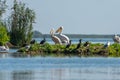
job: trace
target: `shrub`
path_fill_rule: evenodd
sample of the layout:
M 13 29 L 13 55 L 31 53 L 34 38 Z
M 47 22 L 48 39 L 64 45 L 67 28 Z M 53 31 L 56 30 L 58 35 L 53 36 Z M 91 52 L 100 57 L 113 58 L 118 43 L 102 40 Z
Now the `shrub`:
M 7 31 L 5 27 L 1 25 L 0 26 L 0 45 L 4 45 L 5 43 L 9 41 L 10 38 L 9 37 L 7 34 Z

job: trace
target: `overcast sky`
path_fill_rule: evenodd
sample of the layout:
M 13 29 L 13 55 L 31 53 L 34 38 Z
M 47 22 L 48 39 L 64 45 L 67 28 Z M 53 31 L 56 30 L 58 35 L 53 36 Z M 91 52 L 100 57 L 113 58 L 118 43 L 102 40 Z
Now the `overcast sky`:
M 35 11 L 36 15 L 36 22 L 34 26 L 34 30 L 37 30 L 43 33 L 49 33 L 51 28 L 53 28 L 56 30 L 59 26 L 63 26 L 64 28 L 63 33 L 74 34 L 119 34 L 120 32 L 120 0 L 18 0 L 26 3 L 26 7 L 27 6 Z M 9 6 L 10 5 L 13 3 L 13 0 L 7 0 Z

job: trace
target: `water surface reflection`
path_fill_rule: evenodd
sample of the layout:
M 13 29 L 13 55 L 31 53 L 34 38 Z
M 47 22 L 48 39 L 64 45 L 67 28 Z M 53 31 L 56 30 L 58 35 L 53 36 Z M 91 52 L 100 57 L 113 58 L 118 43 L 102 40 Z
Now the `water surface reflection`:
M 15 57 L 16 56 L 12 57 L 13 54 L 0 54 L 0 80 L 120 80 L 120 76 L 119 78 L 120 72 L 120 66 L 119 61 L 120 63 L 120 58 L 102 58 L 98 57 L 94 58 L 88 57 L 89 58 L 80 57 L 82 58 L 76 57 L 70 57 L 72 58 L 66 57 L 62 58 L 44 57 L 19 57 L 15 58 Z
M 120 68 L 111 68 L 107 67 L 109 68 L 51 68 L 45 69 L 33 70 L 29 70 L 13 71 L 1 71 L 0 74 L 0 80 L 120 80 L 120 76 L 119 78 L 120 72 Z

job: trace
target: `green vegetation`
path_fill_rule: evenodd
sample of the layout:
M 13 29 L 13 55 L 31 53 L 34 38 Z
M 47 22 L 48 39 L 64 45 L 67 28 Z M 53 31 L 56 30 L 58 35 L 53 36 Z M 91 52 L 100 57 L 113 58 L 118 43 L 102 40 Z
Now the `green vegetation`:
M 9 21 L 9 25 L 10 31 L 9 30 L 11 40 L 10 38 L 10 41 L 11 43 L 17 46 L 20 46 L 24 44 L 25 43 L 30 43 L 31 39 L 32 39 L 33 31 L 32 32 L 33 27 L 33 23 L 35 19 L 35 12 L 27 7 L 26 7 L 24 3 L 18 2 L 15 0 L 14 1 L 14 5 L 12 9 L 13 9 L 11 16 L 8 21 Z
M 4 26 L 0 24 L 0 46 L 4 45 L 5 43 L 9 41 L 9 36 L 7 35 L 7 31 L 5 27 L 6 26 Z
M 72 44 L 69 49 L 68 47 L 66 50 L 65 45 L 51 45 L 47 43 L 43 45 L 37 44 L 38 43 L 31 45 L 31 47 L 27 50 L 23 47 L 18 50 L 18 52 L 21 52 L 25 54 L 29 54 L 33 56 L 35 55 L 48 56 L 80 56 L 78 57 L 85 56 L 100 56 L 109 57 L 107 56 L 114 57 L 120 57 L 120 44 L 119 44 L 116 43 L 111 45 L 107 48 L 102 47 L 105 45 L 101 44 L 92 44 L 91 42 L 89 47 L 86 47 L 82 46 L 78 49 L 75 49 L 77 45 L 78 44 Z
M 14 0 L 13 5 L 13 7 L 8 9 L 11 9 L 12 13 L 11 12 L 10 16 L 7 21 L 5 21 L 2 19 L 2 15 L 5 13 L 8 6 L 6 4 L 6 0 L 0 0 L 0 45 L 4 45 L 6 42 L 11 41 L 9 42 L 16 46 L 20 46 L 24 44 L 25 43 L 30 43 L 31 40 L 33 35 L 33 24 L 35 21 L 35 12 L 27 7 L 26 8 L 25 4 L 17 0 Z
M 116 44 L 118 43 L 111 45 L 108 50 L 109 50 L 109 53 L 111 57 L 120 57 L 120 44 Z
M 4 14 L 5 12 L 7 7 L 6 2 L 5 0 L 3 1 L 4 0 L 0 0 L 0 46 L 5 44 L 5 43 L 9 41 L 10 38 L 9 37 L 7 33 L 7 30 L 5 25 L 2 19 L 3 12 Z

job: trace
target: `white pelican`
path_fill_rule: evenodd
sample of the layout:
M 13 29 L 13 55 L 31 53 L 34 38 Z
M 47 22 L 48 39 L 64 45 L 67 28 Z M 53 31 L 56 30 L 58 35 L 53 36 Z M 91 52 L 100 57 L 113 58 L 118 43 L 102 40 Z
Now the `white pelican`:
M 116 35 L 115 35 L 113 39 L 114 41 L 115 42 L 120 43 L 120 37 Z
M 60 39 L 56 36 L 54 34 L 54 29 L 52 28 L 50 32 L 52 40 L 53 40 L 55 44 L 62 44 Z
M 60 26 L 56 32 L 57 34 L 59 31 L 59 35 L 58 36 L 62 42 L 62 43 L 69 44 L 70 40 L 66 35 L 62 34 L 63 26 L 61 26 L 61 28 Z
M 9 47 L 6 45 L 4 46 L 0 46 L 0 52 L 8 52 L 9 51 Z

